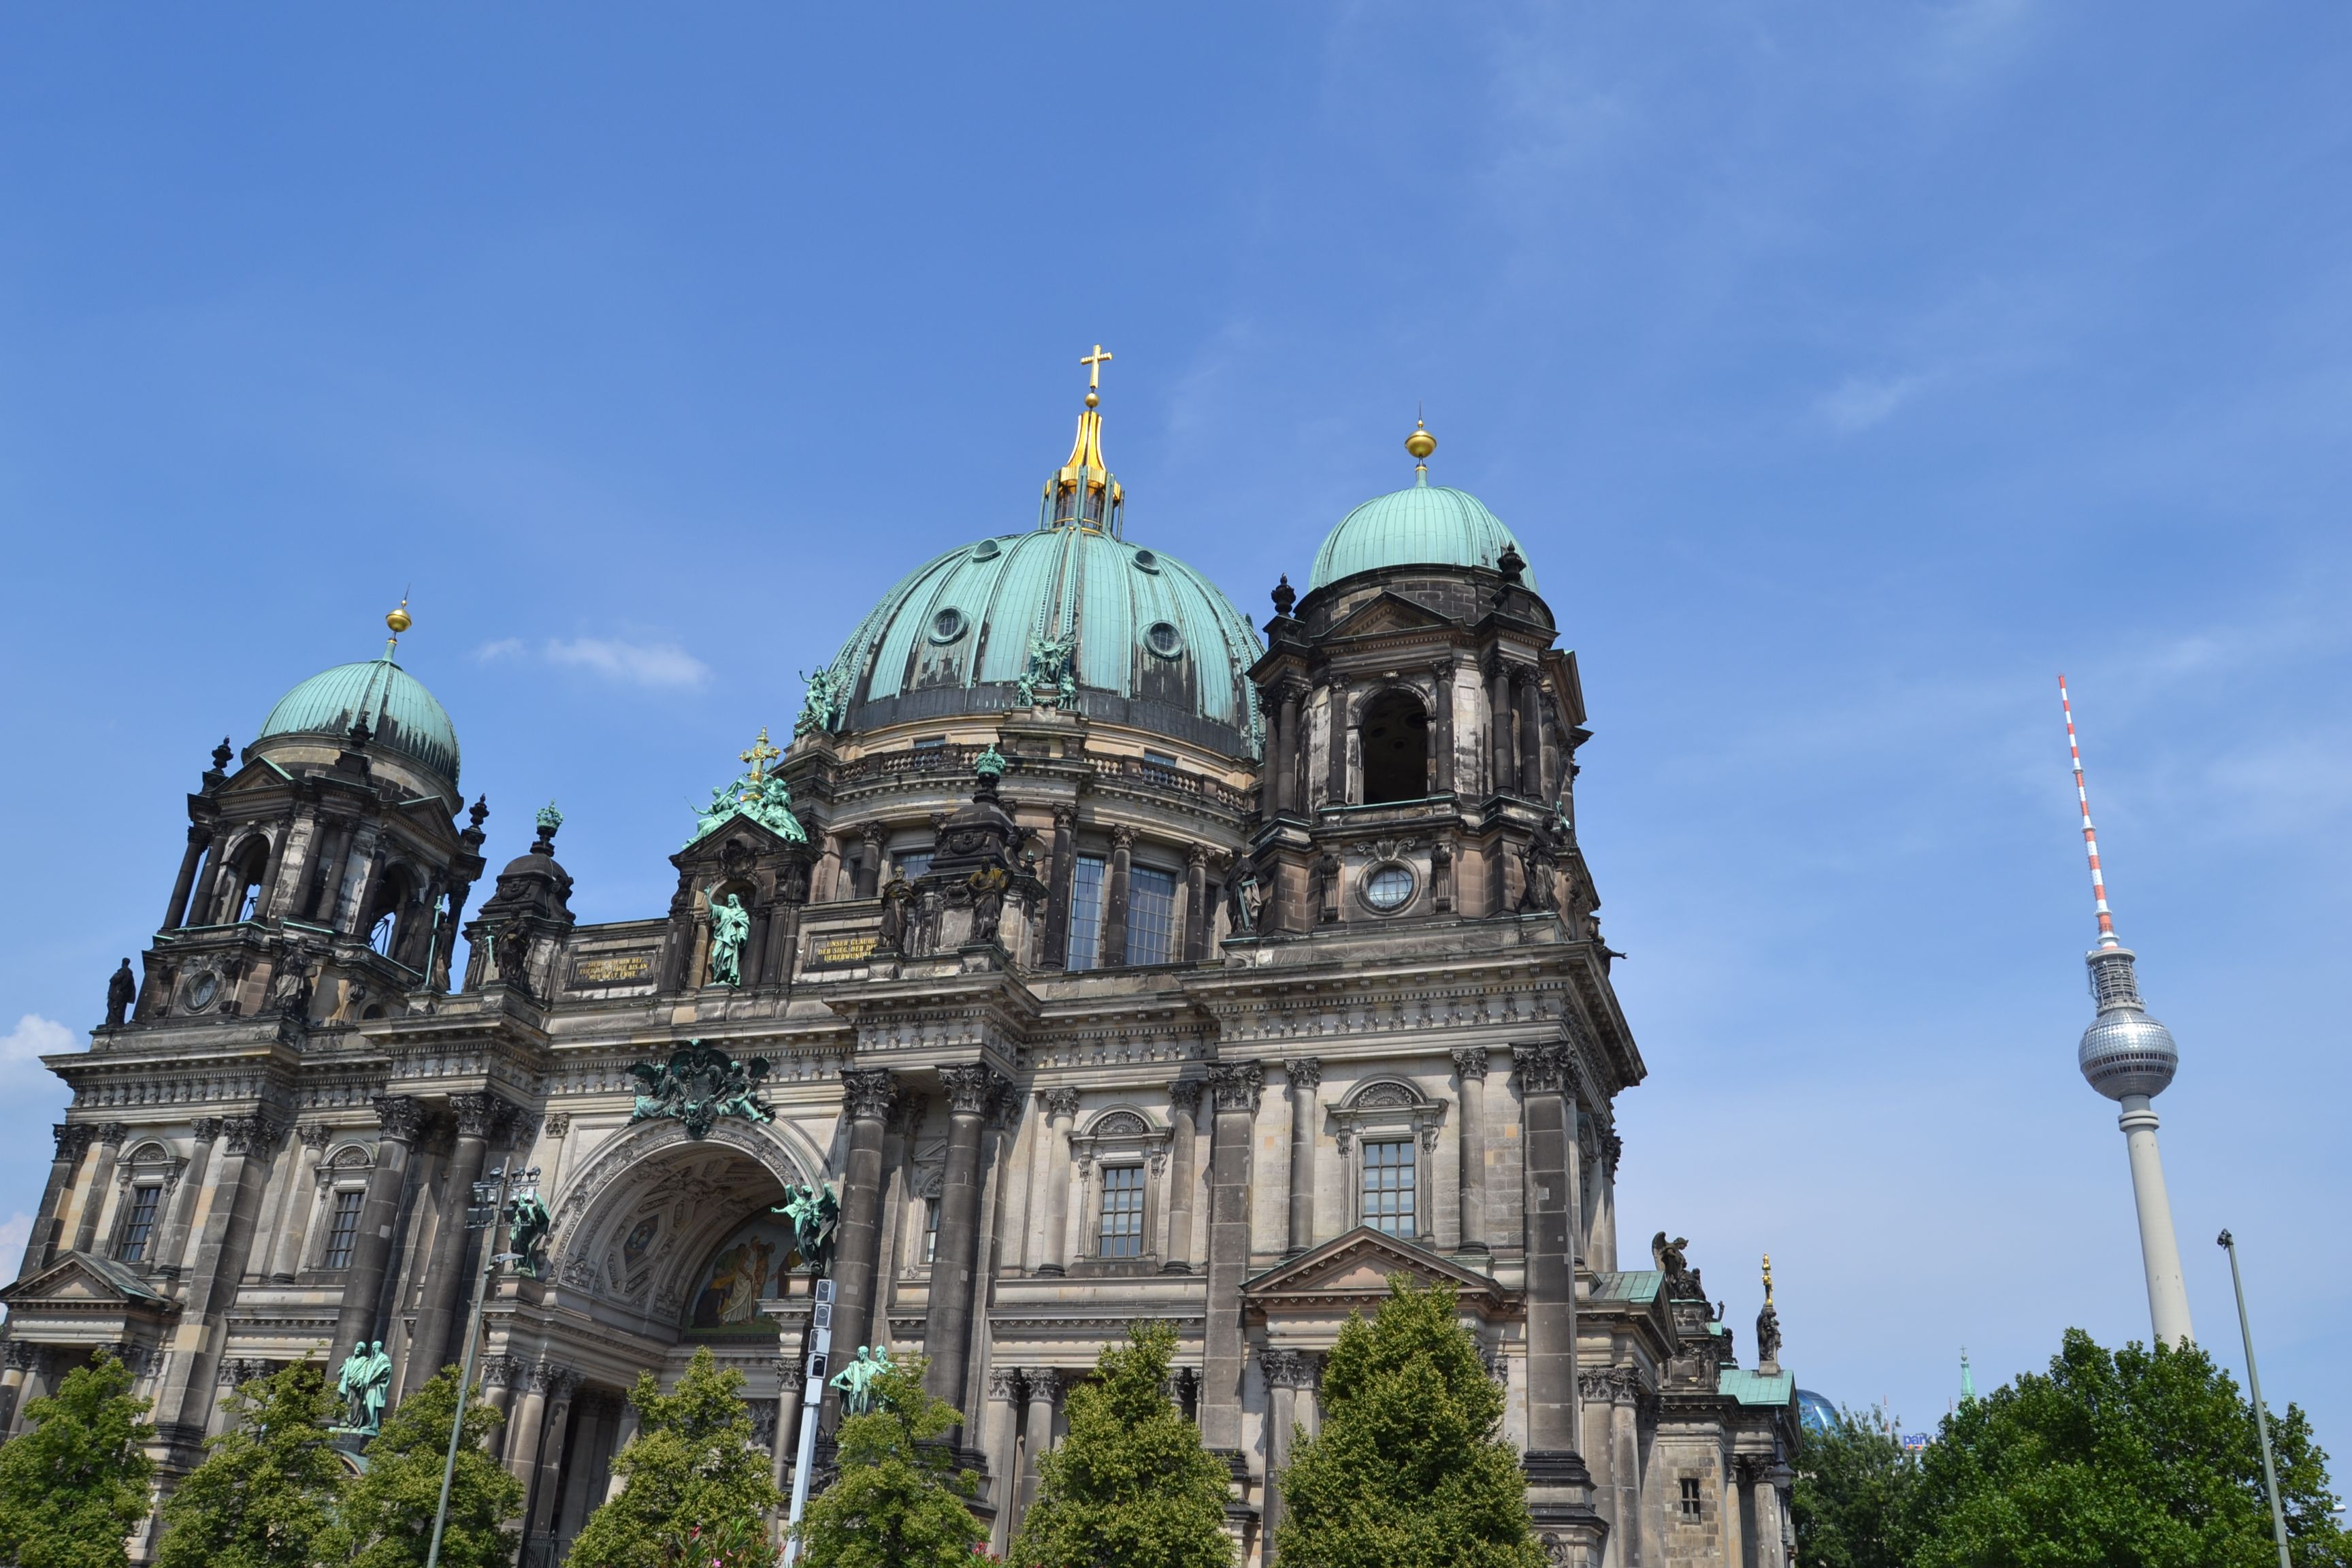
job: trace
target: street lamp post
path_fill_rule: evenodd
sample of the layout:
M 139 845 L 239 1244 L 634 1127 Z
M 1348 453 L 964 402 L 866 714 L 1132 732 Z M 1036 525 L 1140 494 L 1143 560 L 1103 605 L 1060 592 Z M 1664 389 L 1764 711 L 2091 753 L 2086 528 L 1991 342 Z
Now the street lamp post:
M 2226 1228 L 2221 1232 L 2216 1241 L 2229 1255 L 2246 1358 L 2249 1391 L 2256 1415 L 2263 1468 L 2281 1568 L 2293 1568 L 2282 1500 L 2277 1482 L 2272 1445 L 2261 1391 L 2239 1263 L 2231 1233 Z
M 539 1169 L 512 1172 L 503 1163 L 490 1171 L 488 1179 L 473 1184 L 466 1227 L 486 1230 L 483 1267 L 467 1321 L 451 1431 L 425 1568 L 437 1568 L 446 1521 L 457 1459 L 462 1444 L 463 1421 L 470 1394 L 485 1305 L 499 1264 L 520 1255 L 499 1250 L 495 1230 L 513 1201 L 536 1194 Z

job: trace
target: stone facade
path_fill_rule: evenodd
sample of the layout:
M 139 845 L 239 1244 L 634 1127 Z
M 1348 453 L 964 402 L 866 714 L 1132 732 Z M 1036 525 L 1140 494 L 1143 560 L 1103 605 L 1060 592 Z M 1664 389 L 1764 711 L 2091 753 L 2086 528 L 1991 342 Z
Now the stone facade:
M 334 1365 L 355 1340 L 384 1342 L 398 1396 L 460 1353 L 482 1237 L 465 1228 L 469 1186 L 498 1165 L 535 1167 L 555 1222 L 543 1277 L 501 1279 L 487 1306 L 482 1381 L 506 1415 L 501 1457 L 529 1485 L 530 1562 L 561 1550 L 608 1489 L 607 1464 L 633 1429 L 624 1394 L 644 1368 L 669 1377 L 701 1344 L 740 1371 L 782 1477 L 799 1426 L 809 1284 L 763 1217 L 791 1183 L 842 1183 L 835 1342 L 923 1351 L 935 1391 L 959 1404 L 997 1548 L 1016 1526 L 1071 1388 L 1131 1319 L 1170 1321 L 1182 1340 L 1173 1392 L 1232 1468 L 1231 1523 L 1249 1563 L 1265 1561 L 1293 1422 L 1315 1429 L 1320 1357 L 1392 1273 L 1450 1281 L 1498 1380 L 1554 1560 L 1589 1564 L 1783 1564 L 1796 1405 L 1786 1372 L 1745 1367 L 1676 1247 L 1620 1258 L 1614 1104 L 1646 1071 L 1614 995 L 1573 799 L 1585 715 L 1577 664 L 1513 550 L 1499 561 L 1395 564 L 1277 597 L 1255 664 L 1170 677 L 1118 700 L 1057 686 L 1049 647 L 1016 698 L 970 679 L 862 708 L 859 668 L 839 668 L 779 764 L 793 816 L 727 817 L 674 856 L 677 896 L 649 919 L 578 924 L 549 819 L 468 921 L 487 819 L 440 773 L 370 738 L 269 737 L 208 771 L 135 1005 L 53 1066 L 75 1092 L 9 1310 L 0 1424 L 92 1352 L 125 1355 L 155 1401 L 163 1486 L 194 1462 L 236 1383 L 296 1359 Z M 773 1118 L 640 1116 L 636 1077 L 691 1039 L 771 1067 L 759 1089 Z M 1119 546 L 1116 483 L 1083 450 L 1049 483 L 1043 527 L 1087 528 Z M 1157 701 L 1218 679 L 1244 679 L 1257 728 L 1144 721 Z M 712 984 L 713 909 L 731 893 L 749 914 L 733 985 Z

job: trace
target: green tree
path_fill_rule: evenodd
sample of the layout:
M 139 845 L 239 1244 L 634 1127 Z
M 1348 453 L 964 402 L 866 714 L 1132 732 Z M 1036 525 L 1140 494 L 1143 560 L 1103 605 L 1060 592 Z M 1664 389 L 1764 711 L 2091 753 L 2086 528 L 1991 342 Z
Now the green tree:
M 1916 1459 L 1902 1448 L 1897 1433 L 1879 1416 L 1842 1410 L 1831 1430 L 1804 1432 L 1791 1504 L 1800 1562 L 1811 1568 L 1907 1568 L 1901 1546 L 1901 1529 L 1918 1475 Z
M 872 1384 L 877 1403 L 870 1413 L 844 1419 L 837 1433 L 839 1474 L 832 1485 L 810 1504 L 802 1526 L 808 1568 L 969 1568 L 987 1533 L 966 1506 L 976 1482 L 971 1472 L 951 1472 L 951 1457 L 938 1439 L 962 1423 L 957 1411 L 924 1391 L 922 1357 L 900 1359 Z
M 1498 1435 L 1505 1396 L 1483 1366 L 1475 1341 L 1457 1321 L 1457 1295 L 1449 1284 L 1416 1289 L 1402 1276 L 1391 1279 L 1391 1294 L 1370 1323 L 1356 1316 L 1342 1329 L 1323 1373 L 1325 1419 L 1318 1436 L 1298 1441 L 1282 1479 L 1283 1517 L 1276 1531 L 1277 1554 L 1286 1568 L 1544 1568 L 1545 1556 L 1533 1537 L 1517 1455 Z
M 331 1447 L 327 1426 L 341 1411 L 318 1369 L 304 1362 L 235 1390 L 226 1405 L 227 1430 L 205 1443 L 206 1458 L 181 1481 L 163 1504 L 164 1532 L 158 1545 L 157 1568 L 314 1568 L 348 1468 Z
M 1196 1426 L 1183 1417 L 1164 1391 L 1177 1334 L 1167 1322 L 1130 1324 L 1127 1346 L 1102 1350 L 1096 1380 L 1069 1394 L 1067 1436 L 1041 1464 L 1041 1487 L 1012 1555 L 1021 1568 L 1228 1568 L 1234 1555 L 1223 1525 L 1227 1468 L 1204 1450 Z
M 1946 1417 L 1938 1440 L 1926 1452 L 1904 1516 L 1909 1563 L 1920 1568 L 2267 1568 L 2277 1562 L 2252 1406 L 2202 1349 L 2131 1344 L 2110 1353 L 2079 1330 L 2069 1330 L 2046 1375 L 2028 1374 Z M 2333 1521 L 2324 1453 L 2313 1443 L 2306 1416 L 2293 1405 L 2271 1424 L 2294 1557 L 2301 1568 L 2347 1563 L 2347 1538 Z
M 327 1540 L 324 1560 L 353 1568 L 421 1568 L 427 1559 L 457 1399 L 457 1368 L 448 1367 L 403 1401 L 368 1447 L 368 1469 L 344 1486 L 337 1521 Z M 521 1514 L 526 1489 L 490 1456 L 488 1441 L 504 1416 L 477 1396 L 467 1402 L 439 1562 L 450 1568 L 498 1568 L 513 1561 L 520 1537 L 505 1524 Z
M 143 1447 L 154 1430 L 141 1420 L 149 1402 L 131 1398 L 132 1375 L 118 1361 L 104 1357 L 68 1373 L 54 1395 L 31 1401 L 24 1411 L 29 1430 L 0 1448 L 0 1559 L 22 1568 L 122 1568 L 127 1562 L 126 1538 L 145 1515 L 152 1465 Z
M 765 1568 L 775 1557 L 766 1531 L 766 1518 L 784 1501 L 772 1482 L 770 1456 L 754 1447 L 751 1422 L 741 1400 L 742 1374 L 719 1367 L 709 1348 L 698 1349 L 672 1393 L 665 1396 L 650 1373 L 642 1374 L 631 1397 L 639 1417 L 639 1431 L 613 1462 L 613 1472 L 625 1479 L 625 1489 L 598 1507 L 575 1540 L 567 1561 L 570 1568 L 658 1568 L 706 1554 L 706 1542 L 727 1543 L 707 1554 L 727 1558 L 730 1568 Z

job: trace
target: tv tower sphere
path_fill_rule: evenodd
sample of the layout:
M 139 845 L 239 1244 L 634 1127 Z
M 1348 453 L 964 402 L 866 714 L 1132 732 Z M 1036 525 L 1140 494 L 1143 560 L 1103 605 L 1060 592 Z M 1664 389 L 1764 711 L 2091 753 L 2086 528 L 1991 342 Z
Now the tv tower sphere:
M 2102 946 L 2085 955 L 2097 1016 L 2082 1036 L 2078 1056 L 2079 1068 L 2093 1089 L 2117 1102 L 2134 1096 L 2154 1097 L 2169 1085 L 2178 1068 L 2178 1051 L 2168 1027 L 2147 1014 L 2137 989 L 2133 951 L 2120 946 Z

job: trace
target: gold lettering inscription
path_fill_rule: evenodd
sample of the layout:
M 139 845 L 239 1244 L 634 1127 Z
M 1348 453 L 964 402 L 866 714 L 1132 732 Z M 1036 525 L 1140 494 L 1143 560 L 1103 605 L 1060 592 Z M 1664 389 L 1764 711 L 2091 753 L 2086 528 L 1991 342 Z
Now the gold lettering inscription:
M 865 962 L 876 950 L 880 940 L 875 932 L 814 937 L 812 943 L 812 962 L 821 965 L 846 965 Z
M 645 954 L 582 958 L 574 966 L 575 984 L 607 984 L 623 983 L 645 978 L 651 971 L 651 957 Z

